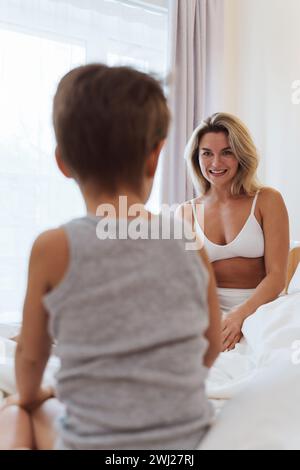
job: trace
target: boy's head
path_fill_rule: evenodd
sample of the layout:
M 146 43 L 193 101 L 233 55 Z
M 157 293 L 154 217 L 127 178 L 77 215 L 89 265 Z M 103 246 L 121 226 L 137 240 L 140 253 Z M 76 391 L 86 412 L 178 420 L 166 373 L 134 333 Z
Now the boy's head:
M 145 177 L 153 178 L 157 162 L 149 162 L 149 159 L 157 160 L 162 143 L 167 135 L 170 117 L 166 99 L 158 82 L 150 76 L 127 67 L 109 67 L 98 63 L 77 68 L 65 75 L 59 84 L 54 100 L 53 118 L 59 156 L 72 175 L 81 183 L 95 183 L 100 191 L 114 194 L 124 187 L 139 193 L 143 190 Z

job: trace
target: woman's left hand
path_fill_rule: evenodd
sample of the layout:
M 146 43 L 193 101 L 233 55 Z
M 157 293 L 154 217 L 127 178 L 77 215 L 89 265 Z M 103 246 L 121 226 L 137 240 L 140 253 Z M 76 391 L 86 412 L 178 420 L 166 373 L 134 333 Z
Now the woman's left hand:
M 243 325 L 244 320 L 242 317 L 240 312 L 236 311 L 233 311 L 227 315 L 223 320 L 222 325 L 222 350 L 223 352 L 232 350 L 241 339 L 243 335 L 241 330 Z

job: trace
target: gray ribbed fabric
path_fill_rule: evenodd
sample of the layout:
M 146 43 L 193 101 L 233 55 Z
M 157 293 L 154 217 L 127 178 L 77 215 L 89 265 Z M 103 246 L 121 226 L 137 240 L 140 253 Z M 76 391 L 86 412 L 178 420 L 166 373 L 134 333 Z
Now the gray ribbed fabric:
M 59 286 L 43 299 L 50 316 L 49 326 L 51 334 L 57 341 L 56 353 L 61 360 L 61 368 L 57 376 L 57 390 L 59 399 L 66 405 L 66 414 L 59 424 L 59 440 L 56 448 L 81 449 L 195 449 L 207 430 L 211 417 L 211 408 L 205 395 L 204 384 L 207 370 L 203 365 L 203 356 L 208 345 L 203 335 L 208 325 L 207 300 L 207 273 L 197 252 L 187 252 L 183 240 L 154 240 L 99 240 L 96 235 L 97 217 L 90 215 L 73 221 L 64 226 L 68 238 L 70 250 L 70 263 L 65 278 Z

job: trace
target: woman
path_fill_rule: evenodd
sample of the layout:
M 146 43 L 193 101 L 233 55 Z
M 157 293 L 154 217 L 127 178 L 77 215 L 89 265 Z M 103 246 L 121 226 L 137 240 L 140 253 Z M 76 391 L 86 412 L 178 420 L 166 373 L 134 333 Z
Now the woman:
M 256 174 L 258 163 L 257 151 L 248 130 L 240 120 L 229 114 L 217 113 L 202 122 L 194 132 L 186 148 L 185 156 L 195 188 L 201 193 L 199 197 L 184 204 L 183 210 L 190 208 L 194 229 L 203 242 L 214 271 L 218 288 L 218 292 L 221 309 L 224 314 L 222 329 L 222 351 L 232 350 L 242 337 L 242 327 L 245 319 L 254 313 L 258 307 L 273 300 L 281 293 L 285 286 L 289 246 L 289 228 L 288 215 L 282 196 L 274 189 L 261 186 L 257 181 Z

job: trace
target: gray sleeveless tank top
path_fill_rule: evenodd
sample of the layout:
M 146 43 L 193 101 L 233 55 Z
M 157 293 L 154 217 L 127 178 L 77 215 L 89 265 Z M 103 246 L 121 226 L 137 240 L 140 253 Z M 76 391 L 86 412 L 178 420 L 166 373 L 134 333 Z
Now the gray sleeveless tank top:
M 204 435 L 211 420 L 212 411 L 205 394 L 205 381 L 207 370 L 203 365 L 203 357 L 208 346 L 204 333 L 208 325 L 207 298 L 207 273 L 198 254 L 192 251 L 186 251 L 184 240 L 177 240 L 172 234 L 169 240 L 155 239 L 113 239 L 99 240 L 95 234 L 99 218 L 90 214 L 85 217 L 71 221 L 63 227 L 67 235 L 70 253 L 69 267 L 60 285 L 43 298 L 48 312 L 50 333 L 56 340 L 56 355 L 61 359 L 61 367 L 57 375 L 57 396 L 66 406 L 65 416 L 59 421 L 57 449 L 195 449 Z

